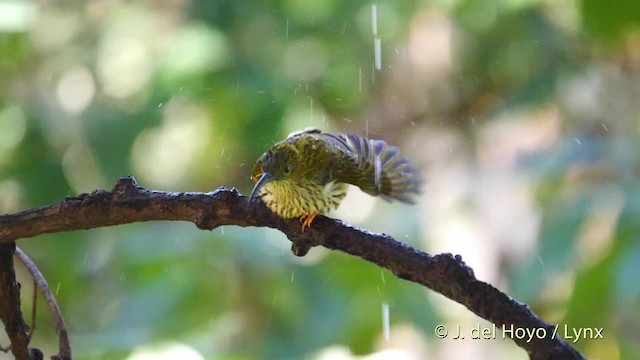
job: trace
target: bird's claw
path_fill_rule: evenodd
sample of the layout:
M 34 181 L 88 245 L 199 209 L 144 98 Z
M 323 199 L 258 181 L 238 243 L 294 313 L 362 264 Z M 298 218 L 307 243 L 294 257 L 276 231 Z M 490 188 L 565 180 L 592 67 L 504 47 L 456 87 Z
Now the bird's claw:
M 305 228 L 305 227 L 310 228 L 312 222 L 318 214 L 318 212 L 313 212 L 310 214 L 306 215 L 302 215 L 300 218 L 300 222 L 302 222 L 302 232 L 304 232 Z

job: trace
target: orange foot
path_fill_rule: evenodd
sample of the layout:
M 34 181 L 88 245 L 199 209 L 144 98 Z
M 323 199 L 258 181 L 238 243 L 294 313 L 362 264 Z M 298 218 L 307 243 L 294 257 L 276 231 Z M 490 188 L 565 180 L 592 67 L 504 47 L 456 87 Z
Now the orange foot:
M 318 212 L 315 212 L 315 211 L 310 214 L 306 215 L 302 215 L 300 218 L 300 220 L 302 223 L 302 232 L 304 232 L 306 226 L 309 229 L 312 222 L 318 214 Z

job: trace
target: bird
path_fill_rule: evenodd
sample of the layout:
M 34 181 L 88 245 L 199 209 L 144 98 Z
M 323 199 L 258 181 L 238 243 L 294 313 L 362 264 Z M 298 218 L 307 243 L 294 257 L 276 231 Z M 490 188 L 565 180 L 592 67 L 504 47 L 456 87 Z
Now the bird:
M 324 214 L 337 208 L 346 195 L 349 184 L 357 186 L 367 194 L 380 197 L 389 201 L 395 200 L 410 204 L 415 203 L 415 196 L 421 193 L 422 181 L 417 168 L 401 155 L 397 147 L 388 145 L 385 141 L 372 139 L 357 134 L 347 133 L 325 133 L 315 128 L 308 128 L 290 134 L 282 141 L 275 144 L 260 156 L 253 167 L 251 178 L 255 185 L 248 200 L 249 204 L 257 195 L 272 212 L 283 218 L 298 218 L 302 224 L 302 231 L 309 227 L 317 215 Z

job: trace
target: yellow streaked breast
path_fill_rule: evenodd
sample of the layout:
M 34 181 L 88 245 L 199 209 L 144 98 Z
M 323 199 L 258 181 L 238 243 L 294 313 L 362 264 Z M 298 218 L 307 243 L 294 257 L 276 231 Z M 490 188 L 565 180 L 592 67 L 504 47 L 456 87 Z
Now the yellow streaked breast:
M 314 213 L 324 214 L 337 208 L 346 194 L 348 188 L 346 184 L 333 182 L 329 182 L 324 186 L 318 183 L 309 181 L 293 182 L 285 180 L 274 180 L 264 185 L 260 192 L 263 201 L 270 210 L 282 217 L 287 218 L 294 218 L 308 215 Z

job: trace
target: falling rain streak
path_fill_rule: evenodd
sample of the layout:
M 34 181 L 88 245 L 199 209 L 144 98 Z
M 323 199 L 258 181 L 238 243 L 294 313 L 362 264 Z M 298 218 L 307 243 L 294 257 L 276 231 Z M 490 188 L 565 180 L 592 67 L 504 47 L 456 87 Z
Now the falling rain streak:
M 371 7 L 372 13 L 372 32 L 374 36 L 374 65 L 376 70 L 381 70 L 382 66 L 381 51 L 381 38 L 377 37 L 378 33 L 377 24 L 377 5 L 373 3 Z
M 372 9 L 372 32 L 374 36 L 377 35 L 377 6 L 376 4 L 372 4 L 371 11 Z
M 289 37 L 289 17 L 286 18 L 285 31 L 285 39 L 288 39 Z
M 375 38 L 374 41 L 374 63 L 376 70 L 381 70 L 382 66 L 381 51 L 381 41 L 379 38 Z
M 389 307 L 388 303 L 383 303 L 382 306 L 382 316 L 383 334 L 386 341 L 389 341 L 390 337 L 389 313 Z
M 369 126 L 368 119 L 366 119 L 365 122 L 365 137 L 368 138 L 369 138 Z

